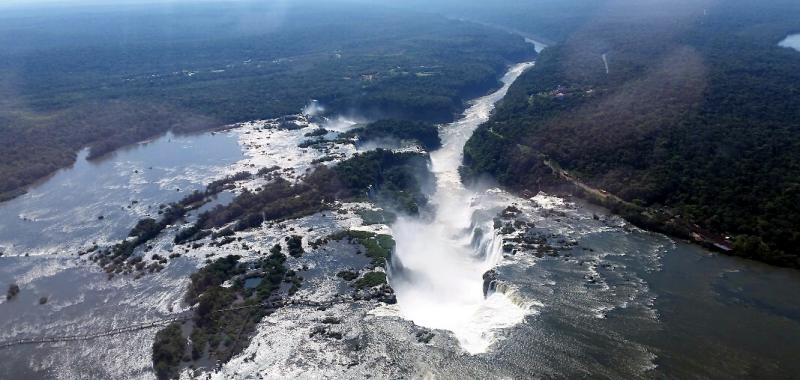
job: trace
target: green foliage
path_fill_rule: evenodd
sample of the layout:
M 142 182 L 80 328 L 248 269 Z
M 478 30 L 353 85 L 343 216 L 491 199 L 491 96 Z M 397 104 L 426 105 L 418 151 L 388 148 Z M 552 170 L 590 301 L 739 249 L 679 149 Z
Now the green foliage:
M 297 257 L 301 257 L 304 251 L 302 244 L 302 236 L 296 235 L 292 235 L 286 238 L 288 251 L 290 256 Z
M 373 122 L 363 127 L 358 127 L 339 135 L 343 138 L 358 137 L 360 142 L 366 142 L 389 138 L 404 140 L 414 140 L 418 142 L 427 150 L 432 150 L 441 147 L 441 142 L 436 125 L 429 123 L 404 120 L 395 120 L 392 119 Z
M 153 352 L 153 363 L 156 376 L 159 380 L 172 379 L 178 378 L 178 372 L 180 364 L 186 350 L 187 340 L 183 337 L 180 323 L 175 322 L 164 329 L 159 331 L 156 335 L 152 350 Z
M 321 128 L 318 128 L 313 131 L 309 132 L 304 135 L 306 137 L 317 137 L 324 136 L 330 132 L 324 128 L 320 127 Z
M 800 244 L 800 92 L 800 53 L 777 46 L 777 41 L 799 28 L 800 4 L 783 1 L 768 5 L 729 0 L 710 10 L 701 22 L 679 11 L 673 17 L 685 17 L 685 24 L 679 27 L 658 15 L 649 15 L 648 22 L 609 20 L 603 16 L 559 45 L 547 49 L 540 55 L 536 67 L 519 77 L 490 121 L 478 129 L 466 146 L 464 175 L 470 178 L 489 173 L 505 185 L 518 189 L 552 188 L 556 181 L 542 159 L 555 161 L 573 176 L 642 207 L 659 218 L 641 218 L 642 210 L 624 213 L 643 224 L 654 222 L 662 229 L 686 230 L 677 224 L 670 225 L 673 215 L 703 229 L 735 237 L 734 253 L 779 265 L 800 266 L 796 247 Z M 611 70 L 607 74 L 599 56 L 607 53 Z
M 433 182 L 433 178 L 427 167 L 427 161 L 424 156 L 414 153 L 396 153 L 386 150 L 378 149 L 373 151 L 357 154 L 350 159 L 340 163 L 334 168 L 338 179 L 355 196 L 363 195 L 389 207 L 413 214 L 418 213 L 420 208 L 428 203 L 423 193 L 423 187 Z
M 371 257 L 373 265 L 385 267 L 386 263 L 390 258 L 395 246 L 395 242 L 391 235 L 373 233 L 368 231 L 346 230 L 330 235 L 327 239 L 338 241 L 346 238 L 351 243 L 356 243 L 362 245 L 366 250 L 366 256 Z
M 289 275 L 285 266 L 286 257 L 276 248 L 270 255 L 253 263 L 242 263 L 239 256 L 229 256 L 215 260 L 191 276 L 191 283 L 185 297 L 188 303 L 196 305 L 192 320 L 186 324 L 191 330 L 191 349 L 186 360 L 197 362 L 207 358 L 216 361 L 225 362 L 246 347 L 248 339 L 261 319 L 270 312 L 268 301 L 281 285 L 285 279 L 290 278 L 295 292 L 299 287 L 301 280 L 293 273 Z M 164 378 L 173 378 L 176 373 L 180 360 L 184 357 L 186 341 L 181 332 L 180 324 L 176 323 L 159 332 L 153 348 L 155 369 L 166 374 Z M 254 289 L 244 287 L 245 277 L 262 279 Z M 227 281 L 233 285 L 229 287 L 220 286 Z M 179 352 L 176 348 L 180 341 L 182 347 Z
M 208 337 L 205 333 L 203 329 L 194 329 L 190 336 L 192 344 L 191 347 L 191 360 L 197 360 L 202 358 L 205 353 L 205 350 L 208 343 Z
M 135 227 L 129 232 L 129 237 L 135 237 L 144 241 L 150 240 L 158 234 L 161 230 L 161 228 L 155 219 L 150 218 L 146 218 L 138 221 Z
M 318 167 L 299 182 L 294 184 L 279 178 L 265 185 L 257 192 L 244 191 L 227 205 L 220 205 L 200 215 L 196 224 L 179 232 L 181 241 L 186 241 L 188 235 L 195 237 L 204 231 L 236 221 L 235 230 L 239 231 L 261 225 L 265 220 L 274 221 L 301 217 L 325 210 L 336 200 L 350 200 L 366 198 L 388 207 L 396 208 L 409 213 L 415 213 L 428 202 L 423 192 L 423 186 L 434 181 L 427 167 L 427 156 L 416 153 L 396 153 L 386 150 L 380 149 L 356 155 L 332 168 L 324 166 Z M 298 250 L 290 250 L 290 254 L 303 254 Z
M 234 183 L 238 181 L 246 180 L 252 178 L 252 174 L 250 172 L 242 171 L 225 177 L 221 179 L 213 181 L 207 185 L 204 195 L 206 197 L 212 196 L 220 193 L 221 192 L 232 188 Z M 182 203 L 188 205 L 186 198 Z M 193 198 L 193 200 L 198 201 L 203 199 L 199 199 Z
M 266 220 L 281 220 L 299 217 L 325 209 L 325 202 L 331 201 L 338 192 L 336 182 L 321 182 L 292 184 L 281 177 L 261 187 L 261 191 L 255 192 L 245 190 L 230 203 L 226 205 L 219 205 L 213 209 L 200 215 L 197 224 L 203 229 L 222 226 L 238 219 L 235 229 L 242 230 L 259 226 Z M 324 167 L 319 167 L 310 179 L 314 181 L 318 180 L 332 179 L 330 171 Z
M 177 202 L 166 205 L 161 205 L 159 212 L 161 216 L 158 221 L 152 218 L 146 218 L 139 220 L 129 233 L 129 238 L 116 244 L 108 249 L 104 249 L 97 255 L 92 258 L 98 261 L 110 272 L 130 272 L 132 266 L 141 262 L 141 257 L 131 257 L 136 248 L 155 238 L 168 226 L 179 222 L 189 211 L 199 208 L 213 196 L 229 188 L 234 182 L 252 178 L 252 173 L 243 171 L 212 182 L 206 187 L 205 191 L 194 191 Z M 209 214 L 202 214 L 194 225 L 182 229 L 175 234 L 174 241 L 177 245 L 208 236 L 211 232 L 200 229 Z M 233 235 L 233 230 L 226 229 L 217 233 L 215 237 Z M 252 217 L 241 222 L 247 224 L 256 224 Z M 141 270 L 145 267 L 141 266 L 137 270 Z M 260 220 L 256 222 L 260 224 Z
M 518 38 L 493 29 L 439 17 L 367 5 L 291 4 L 276 10 L 270 1 L 241 7 L 228 4 L 184 4 L 153 12 L 152 5 L 105 11 L 103 17 L 87 18 L 78 11 L 35 17 L 6 17 L 0 25 L 0 36 L 18 36 L 4 41 L 0 56 L 0 141 L 11 143 L 0 144 L 0 198 L 17 194 L 20 188 L 73 162 L 79 149 L 91 146 L 91 157 L 98 157 L 122 146 L 162 134 L 166 131 L 193 132 L 236 122 L 280 116 L 298 112 L 311 99 L 319 99 L 331 112 L 361 109 L 369 118 L 394 117 L 439 121 L 450 119 L 464 107 L 464 100 L 495 86 L 506 63 L 532 54 L 531 47 Z M 251 24 L 246 28 L 233 28 L 243 17 L 271 19 L 277 15 L 292 22 Z M 38 33 L 20 32 L 34 28 Z
M 351 281 L 357 278 L 358 277 L 358 273 L 353 271 L 345 270 L 346 271 L 342 271 L 338 272 L 336 276 L 343 279 L 345 281 Z
M 397 217 L 396 214 L 380 209 L 376 210 L 364 209 L 360 209 L 355 212 L 362 218 L 362 220 L 364 225 L 385 224 L 393 224 Z
M 244 269 L 239 267 L 239 259 L 242 257 L 233 255 L 218 259 L 195 273 L 191 275 L 191 283 L 187 292 L 186 299 L 188 303 L 192 304 L 196 302 L 198 296 L 203 293 L 209 288 L 219 286 L 234 275 L 243 273 Z
M 355 282 L 354 286 L 359 289 L 369 288 L 385 284 L 387 283 L 386 274 L 382 272 L 369 272 Z

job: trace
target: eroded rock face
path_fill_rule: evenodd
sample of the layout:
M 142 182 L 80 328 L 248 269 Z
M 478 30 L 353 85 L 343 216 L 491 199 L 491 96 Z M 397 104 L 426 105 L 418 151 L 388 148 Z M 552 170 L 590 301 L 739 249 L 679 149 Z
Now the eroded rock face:
M 383 284 L 382 286 L 376 287 L 360 290 L 356 290 L 353 295 L 353 299 L 358 300 L 373 300 L 381 302 L 387 304 L 395 304 L 397 301 L 392 287 L 387 284 Z
M 497 272 L 494 270 L 490 270 L 483 274 L 483 292 L 485 298 L 492 292 L 496 290 Z
M 509 205 L 494 218 L 494 228 L 503 238 L 503 253 L 513 255 L 525 252 L 530 253 L 539 258 L 546 256 L 559 256 L 559 251 L 568 250 L 577 245 L 577 241 L 565 239 L 561 236 L 551 233 L 547 233 L 540 229 L 515 205 Z M 566 217 L 565 212 L 545 209 L 540 211 L 543 216 L 550 217 Z
M 7 300 L 11 300 L 15 298 L 19 292 L 20 290 L 19 286 L 15 284 L 11 284 L 8 289 L 7 294 L 6 296 Z

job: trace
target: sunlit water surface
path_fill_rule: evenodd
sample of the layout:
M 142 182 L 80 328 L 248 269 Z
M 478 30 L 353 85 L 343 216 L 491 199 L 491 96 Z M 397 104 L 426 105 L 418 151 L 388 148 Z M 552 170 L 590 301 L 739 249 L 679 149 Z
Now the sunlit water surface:
M 488 119 L 496 102 L 503 98 L 509 87 L 523 71 L 532 66 L 532 62 L 515 65 L 502 79 L 503 87 L 491 94 L 475 100 L 458 121 L 441 127 L 442 148 L 431 153 L 432 170 L 436 177 L 436 189 L 430 200 L 436 210 L 433 220 L 422 220 L 407 217 L 401 218 L 392 226 L 397 244 L 392 284 L 396 292 L 402 316 L 426 327 L 452 331 L 466 351 L 473 353 L 485 352 L 493 341 L 492 329 L 512 326 L 522 321 L 529 310 L 523 305 L 514 304 L 502 293 L 496 293 L 484 298 L 483 273 L 497 265 L 501 257 L 501 242 L 490 235 L 473 245 L 473 234 L 476 229 L 491 231 L 492 220 L 488 218 L 475 219 L 472 214 L 488 205 L 475 202 L 476 193 L 465 188 L 460 181 L 458 170 L 462 160 L 464 145 L 476 128 Z
M 432 223 L 403 217 L 392 227 L 398 244 L 392 280 L 400 306 L 379 311 L 370 303 L 343 304 L 324 310 L 286 307 L 261 322 L 252 345 L 215 375 L 220 378 L 366 377 L 513 378 L 547 377 L 638 378 L 791 378 L 800 372 L 796 354 L 800 349 L 800 275 L 796 272 L 720 255 L 631 227 L 601 209 L 545 195 L 525 200 L 495 189 L 473 190 L 463 188 L 456 174 L 464 142 L 502 96 L 506 88 L 474 102 L 463 118 L 441 128 L 445 146 L 430 156 L 438 182 L 432 201 L 437 210 Z M 95 264 L 76 258 L 74 251 L 94 243 L 118 240 L 141 216 L 152 215 L 158 204 L 178 200 L 190 190 L 232 171 L 231 165 L 242 157 L 242 141 L 260 145 L 258 158 L 271 166 L 276 160 L 298 162 L 298 173 L 305 171 L 295 140 L 282 138 L 287 132 L 275 131 L 267 142 L 233 132 L 183 137 L 168 136 L 121 151 L 101 162 L 89 163 L 79 159 L 73 168 L 61 171 L 24 196 L 0 205 L 0 243 L 6 254 L 0 258 L 0 285 L 18 282 L 23 290 L 15 301 L 0 300 L 0 340 L 101 331 L 166 316 L 186 308 L 181 302 L 189 274 L 203 262 L 186 256 L 173 260 L 164 271 L 135 280 L 121 275 L 109 281 Z M 0 351 L 0 378 L 88 378 L 153 379 L 150 354 L 155 329 L 85 341 L 15 347 Z M 501 209 L 514 202 L 539 233 L 555 246 L 573 240 L 576 246 L 560 248 L 554 256 L 537 257 L 529 252 L 503 253 L 490 221 Z M 303 258 L 312 267 L 301 293 L 309 297 L 328 297 L 327 266 L 352 265 L 352 251 L 335 246 Z M 341 318 L 342 341 L 309 338 L 320 319 L 333 315 Z M 497 271 L 498 289 L 484 297 L 482 274 L 493 267 Z M 427 343 L 418 342 L 415 334 L 426 326 L 436 335 Z M 306 231 L 328 222 L 314 216 L 301 222 Z M 527 65 L 516 65 L 504 78 L 507 86 Z M 42 295 L 50 299 L 44 306 L 37 302 Z

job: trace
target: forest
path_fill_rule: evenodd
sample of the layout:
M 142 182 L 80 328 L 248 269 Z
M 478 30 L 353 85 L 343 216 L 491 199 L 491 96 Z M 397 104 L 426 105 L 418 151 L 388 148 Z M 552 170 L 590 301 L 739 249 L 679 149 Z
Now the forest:
M 339 134 L 339 138 L 349 138 L 358 137 L 359 144 L 384 139 L 412 140 L 420 144 L 420 146 L 427 150 L 432 150 L 441 147 L 441 140 L 436 125 L 430 123 L 407 120 L 385 119 L 372 122 L 362 127 L 357 127 L 346 132 Z
M 170 130 L 181 133 L 205 130 L 237 122 L 297 113 L 312 99 L 318 99 L 330 113 L 357 113 L 369 118 L 389 117 L 433 121 L 448 121 L 463 108 L 463 101 L 497 86 L 506 64 L 534 55 L 533 48 L 520 37 L 491 28 L 432 15 L 366 5 L 352 6 L 302 2 L 277 10 L 275 5 L 254 2 L 238 7 L 222 4 L 184 4 L 165 9 L 152 9 L 145 5 L 104 9 L 103 18 L 79 7 L 59 13 L 40 15 L 36 20 L 12 14 L 0 15 L 0 34 L 4 48 L 0 53 L 0 142 L 1 200 L 16 196 L 23 187 L 75 161 L 77 151 L 90 146 L 90 159 L 97 158 L 124 145 L 150 138 Z M 39 33 L 24 32 L 34 26 Z
M 534 190 L 556 188 L 559 182 L 544 161 L 554 161 L 571 176 L 624 199 L 643 215 L 662 213 L 678 218 L 694 228 L 711 231 L 728 238 L 734 254 L 784 266 L 800 267 L 797 247 L 800 242 L 800 62 L 800 52 L 776 45 L 788 34 L 800 29 L 800 4 L 781 0 L 767 4 L 730 0 L 704 10 L 700 5 L 645 11 L 634 9 L 640 17 L 627 19 L 600 16 L 561 43 L 542 52 L 535 68 L 521 76 L 490 121 L 478 130 L 466 145 L 464 176 L 471 177 L 488 174 L 510 188 Z
M 274 311 L 278 304 L 272 297 L 281 287 L 282 283 L 293 283 L 296 287 L 301 281 L 295 272 L 284 267 L 286 257 L 281 251 L 281 245 L 276 245 L 269 254 L 253 262 L 240 262 L 241 256 L 228 256 L 213 261 L 192 275 L 186 298 L 187 303 L 197 306 L 191 319 L 183 322 L 176 322 L 157 332 L 153 347 L 153 364 L 157 379 L 178 378 L 181 365 L 224 362 L 240 352 L 247 346 L 250 336 L 261 319 Z M 227 287 L 222 286 L 225 281 L 231 281 L 233 286 Z M 248 286 L 246 280 L 257 285 Z M 188 330 L 184 337 L 183 329 Z
M 245 191 L 238 195 L 230 204 L 218 206 L 200 215 L 194 229 L 188 230 L 194 233 L 213 228 L 218 228 L 235 221 L 234 230 L 239 231 L 259 226 L 265 221 L 280 221 L 309 215 L 329 208 L 334 201 L 370 200 L 384 207 L 415 214 L 428 203 L 423 190 L 432 185 L 433 179 L 427 168 L 427 156 L 416 153 L 395 153 L 388 150 L 379 149 L 358 154 L 331 168 L 321 165 L 297 183 L 293 184 L 279 177 L 255 192 Z M 176 243 L 191 240 L 189 236 L 178 236 Z
M 233 230 L 229 227 L 214 232 L 213 237 L 230 238 L 237 231 L 258 227 L 263 223 L 299 217 L 333 208 L 333 201 L 372 200 L 378 204 L 415 214 L 427 202 L 422 188 L 433 179 L 427 169 L 427 157 L 417 153 L 397 153 L 379 149 L 355 155 L 331 168 L 319 166 L 300 182 L 293 184 L 279 177 L 255 192 L 243 191 L 228 205 L 220 205 L 200 215 L 195 223 L 183 229 L 175 237 L 175 244 L 183 244 L 210 235 L 209 230 L 233 223 Z M 197 305 L 190 321 L 181 323 L 177 322 L 159 331 L 153 344 L 153 365 L 158 379 L 177 378 L 181 365 L 205 363 L 210 359 L 222 364 L 243 350 L 258 322 L 281 304 L 273 297 L 283 283 L 291 284 L 287 291 L 290 297 L 301 287 L 302 277 L 284 265 L 287 258 L 279 242 L 271 248 L 268 255 L 254 262 L 240 262 L 240 256 L 228 256 L 211 261 L 193 275 L 185 296 L 187 305 Z M 373 266 L 385 266 L 395 245 L 391 236 L 362 231 L 346 230 L 308 244 L 314 247 L 333 241 L 346 240 L 362 245 Z M 163 230 L 162 222 L 144 218 L 130 233 L 134 245 Z M 382 272 L 370 272 L 351 284 L 356 289 L 365 289 L 386 284 L 386 275 Z M 301 235 L 290 235 L 285 238 L 287 255 L 300 258 L 304 253 Z M 173 209 L 187 203 L 200 203 L 206 196 L 200 192 L 168 208 Z M 205 194 L 211 192 L 244 175 L 239 174 L 209 185 Z M 396 302 L 393 297 L 379 299 L 385 302 Z M 232 281 L 232 287 L 221 286 L 225 281 Z M 142 263 L 139 257 L 131 260 L 135 263 Z M 191 331 L 184 335 L 182 328 Z M 248 287 L 248 281 L 257 284 Z

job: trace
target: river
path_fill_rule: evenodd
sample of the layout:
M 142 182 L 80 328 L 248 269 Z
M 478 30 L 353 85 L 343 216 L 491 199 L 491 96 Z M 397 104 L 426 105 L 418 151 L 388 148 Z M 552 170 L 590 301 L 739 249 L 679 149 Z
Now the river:
M 460 120 L 440 128 L 444 146 L 430 156 L 438 184 L 431 200 L 438 210 L 432 220 L 401 218 L 393 227 L 397 241 L 396 268 L 391 280 L 399 301 L 399 315 L 427 328 L 450 330 L 463 350 L 498 364 L 480 375 L 524 377 L 533 375 L 579 377 L 727 378 L 757 376 L 791 379 L 800 367 L 792 357 L 800 337 L 800 309 L 793 297 L 800 289 L 800 272 L 771 267 L 759 263 L 721 255 L 633 227 L 604 210 L 576 200 L 565 200 L 541 194 L 528 201 L 495 189 L 465 189 L 457 174 L 465 142 L 475 128 L 487 119 L 496 102 L 503 98 L 507 88 L 531 63 L 512 67 L 504 79 L 505 86 L 491 95 L 475 100 Z M 510 254 L 502 251 L 502 238 L 492 226 L 492 217 L 510 203 L 521 210 L 517 219 L 531 222 L 524 234 L 546 238 L 548 244 L 562 248 L 540 258 L 525 252 Z M 483 274 L 494 267 L 498 274 L 498 291 L 483 295 Z M 461 373 L 440 369 L 431 372 L 447 377 Z
M 367 302 L 337 305 L 325 310 L 287 307 L 264 319 L 247 349 L 213 375 L 218 378 L 362 377 L 516 378 L 547 377 L 636 378 L 793 378 L 800 370 L 795 354 L 800 348 L 800 273 L 722 255 L 636 228 L 604 210 L 573 199 L 563 199 L 542 194 L 526 200 L 492 187 L 465 188 L 456 176 L 465 141 L 503 97 L 509 85 L 532 63 L 511 66 L 499 91 L 473 101 L 461 119 L 441 127 L 444 147 L 431 153 L 431 164 L 438 183 L 430 198 L 437 211 L 428 219 L 402 217 L 390 227 L 398 245 L 389 279 L 397 294 L 398 305 L 380 306 Z M 74 251 L 91 243 L 118 240 L 140 217 L 215 178 L 261 161 L 264 166 L 292 162 L 301 174 L 313 157 L 294 148 L 304 132 L 273 132 L 246 125 L 225 133 L 178 137 L 169 135 L 119 152 L 99 163 L 79 159 L 74 168 L 63 170 L 22 197 L 0 205 L 0 284 L 18 283 L 22 290 L 16 301 L 0 301 L 0 341 L 47 334 L 91 332 L 164 317 L 187 307 L 180 303 L 189 273 L 202 264 L 202 253 L 172 260 L 164 271 L 135 280 L 121 275 L 109 281 L 96 265 L 76 257 Z M 1 351 L 0 378 L 152 378 L 150 351 L 155 330 L 145 330 L 96 340 L 14 347 Z M 299 295 L 324 297 L 334 288 L 324 268 L 353 264 L 347 247 L 332 246 L 304 255 L 300 264 L 312 267 Z M 322 318 L 339 317 L 342 340 L 323 340 L 309 336 Z M 315 215 L 289 224 L 298 231 L 325 230 L 329 215 Z M 510 236 L 533 240 L 549 250 L 503 250 L 504 240 Z M 492 286 L 485 293 L 483 274 L 494 269 Z M 503 211 L 499 224 L 515 226 L 512 233 L 496 227 L 495 218 Z M 50 298 L 45 305 L 37 304 L 41 296 Z M 246 236 L 258 238 L 260 230 Z
M 194 190 L 202 190 L 204 182 L 211 178 L 220 177 L 227 167 L 238 161 L 243 156 L 233 133 L 207 133 L 193 136 L 175 136 L 171 134 L 125 148 L 99 160 L 87 161 L 88 149 L 81 150 L 73 167 L 61 170 L 23 195 L 0 205 L 0 250 L 9 256 L 55 254 L 87 248 L 96 242 L 100 244 L 123 238 L 139 218 L 156 216 L 159 204 L 173 202 Z
M 395 264 L 391 283 L 396 292 L 402 315 L 420 325 L 435 329 L 445 329 L 453 332 L 467 351 L 471 353 L 485 352 L 493 341 L 492 330 L 513 325 L 523 321 L 526 310 L 514 304 L 502 293 L 496 293 L 484 298 L 483 287 L 483 274 L 494 267 L 500 259 L 497 243 L 491 240 L 473 245 L 473 229 L 482 228 L 491 232 L 491 219 L 474 220 L 473 215 L 485 205 L 474 202 L 476 194 L 462 186 L 458 169 L 462 162 L 464 146 L 476 127 L 488 120 L 496 102 L 504 97 L 509 87 L 533 62 L 514 65 L 502 79 L 504 85 L 498 90 L 473 102 L 458 121 L 441 127 L 442 148 L 431 153 L 432 170 L 437 184 L 430 201 L 436 209 L 435 217 L 430 220 L 402 217 L 392 226 L 397 244 L 394 260 Z
M 57 173 L 22 196 L 0 204 L 0 247 L 5 253 L 0 258 L 0 283 L 4 288 L 13 282 L 20 286 L 21 292 L 14 301 L 0 300 L 0 340 L 4 341 L 26 337 L 94 333 L 161 318 L 181 309 L 180 295 L 189 275 L 199 264 L 191 260 L 178 260 L 166 271 L 135 281 L 131 278 L 120 277 L 109 281 L 97 265 L 77 256 L 78 250 L 123 239 L 139 218 L 156 215 L 159 204 L 177 201 L 194 189 L 202 189 L 209 180 L 223 176 L 229 167 L 243 157 L 235 132 L 225 132 L 185 136 L 167 135 L 122 149 L 100 160 L 86 161 L 87 150 L 82 151 L 74 165 Z M 1 378 L 130 378 L 147 377 L 151 367 L 150 352 L 155 329 L 79 342 L 24 346 L 4 350 L 0 370 Z M 39 305 L 40 297 L 48 297 L 47 304 Z M 230 194 L 222 194 L 220 200 L 229 199 Z

